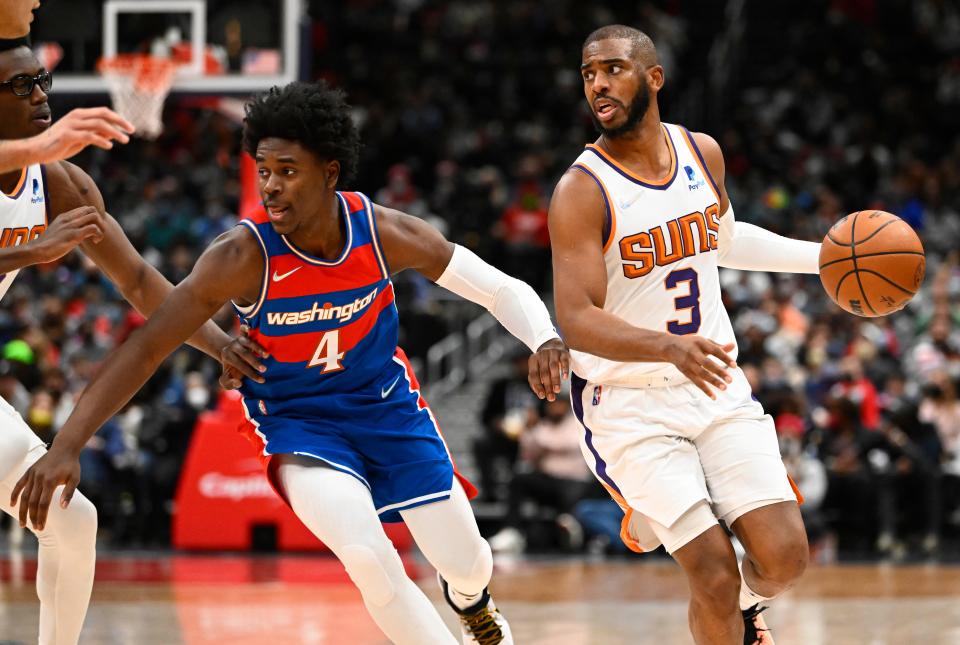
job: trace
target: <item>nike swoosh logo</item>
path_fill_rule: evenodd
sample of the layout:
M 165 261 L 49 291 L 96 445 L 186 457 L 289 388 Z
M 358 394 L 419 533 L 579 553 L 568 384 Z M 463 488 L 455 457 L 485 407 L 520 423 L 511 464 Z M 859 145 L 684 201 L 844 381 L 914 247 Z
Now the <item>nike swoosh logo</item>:
M 619 202 L 619 207 L 623 210 L 625 210 L 632 206 L 639 198 L 643 193 L 638 193 L 628 200 L 623 200 Z
M 283 280 L 302 268 L 303 267 L 298 267 L 290 271 L 281 275 L 275 271 L 273 275 L 273 281 L 278 282 Z
M 386 399 L 399 382 L 400 376 L 398 376 L 389 387 L 381 390 L 381 398 Z

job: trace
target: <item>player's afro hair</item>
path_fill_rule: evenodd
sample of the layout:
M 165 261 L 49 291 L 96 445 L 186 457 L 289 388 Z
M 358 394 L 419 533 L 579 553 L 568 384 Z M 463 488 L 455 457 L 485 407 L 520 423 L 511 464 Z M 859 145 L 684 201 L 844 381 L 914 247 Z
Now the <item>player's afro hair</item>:
M 254 157 L 261 140 L 274 137 L 297 142 L 324 160 L 337 160 L 340 164 L 339 187 L 352 181 L 357 169 L 360 147 L 359 133 L 350 115 L 350 109 L 342 90 L 330 88 L 323 80 L 314 83 L 294 82 L 282 87 L 274 87 L 253 97 L 245 106 L 243 145 L 245 150 Z

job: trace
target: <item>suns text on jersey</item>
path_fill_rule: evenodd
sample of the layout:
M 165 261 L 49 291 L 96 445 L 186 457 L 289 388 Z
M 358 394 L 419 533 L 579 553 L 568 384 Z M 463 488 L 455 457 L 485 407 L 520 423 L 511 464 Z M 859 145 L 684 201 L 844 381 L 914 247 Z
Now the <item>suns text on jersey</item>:
M 38 238 L 46 229 L 46 225 L 37 225 L 30 228 L 24 227 L 8 228 L 4 228 L 0 234 L 0 248 L 18 246 Z
M 714 203 L 702 211 L 695 211 L 669 221 L 664 224 L 653 227 L 646 231 L 623 237 L 619 242 L 624 274 L 627 278 L 638 278 L 649 274 L 655 266 L 663 267 L 700 253 L 707 253 L 717 249 L 720 223 L 720 213 L 718 204 Z M 667 240 L 669 236 L 669 252 Z

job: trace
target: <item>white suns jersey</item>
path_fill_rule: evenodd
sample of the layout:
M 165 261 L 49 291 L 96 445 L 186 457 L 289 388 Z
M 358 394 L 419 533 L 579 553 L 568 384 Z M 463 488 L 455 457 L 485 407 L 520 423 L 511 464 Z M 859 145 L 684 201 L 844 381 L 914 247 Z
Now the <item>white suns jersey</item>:
M 603 309 L 640 328 L 680 335 L 697 334 L 723 344 L 735 342 L 732 325 L 721 300 L 717 251 L 719 232 L 719 192 L 690 133 L 680 125 L 662 124 L 663 134 L 671 154 L 671 167 L 667 176 L 655 182 L 641 178 L 627 169 L 599 147 L 589 144 L 572 167 L 593 178 L 601 190 L 607 215 L 603 241 L 607 280 L 606 300 Z M 626 386 L 655 382 L 661 377 L 683 377 L 678 369 L 668 362 L 619 362 L 572 350 L 573 371 L 588 382 Z
M 0 236 L 0 248 L 22 245 L 36 238 L 46 230 L 48 197 L 46 193 L 45 174 L 41 165 L 33 165 L 23 171 L 15 189 L 10 195 L 0 191 L 0 225 L 2 229 Z M 0 299 L 5 295 L 19 272 L 16 270 L 0 275 Z

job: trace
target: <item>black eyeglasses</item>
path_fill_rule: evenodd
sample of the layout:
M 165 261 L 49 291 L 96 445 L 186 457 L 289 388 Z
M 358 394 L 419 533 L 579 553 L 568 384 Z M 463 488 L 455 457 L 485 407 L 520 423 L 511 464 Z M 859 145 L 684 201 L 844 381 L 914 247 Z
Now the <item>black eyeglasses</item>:
M 27 74 L 18 75 L 7 81 L 0 82 L 0 87 L 5 86 L 9 86 L 14 95 L 21 97 L 26 97 L 31 95 L 35 87 L 38 85 L 44 93 L 48 93 L 52 86 L 53 78 L 50 72 L 44 70 L 35 76 L 31 76 Z

